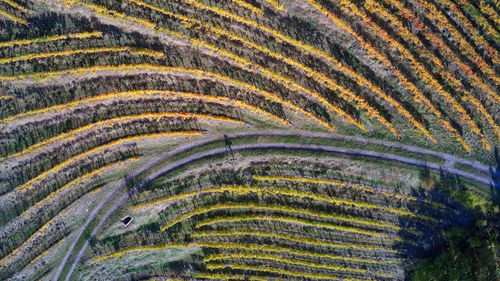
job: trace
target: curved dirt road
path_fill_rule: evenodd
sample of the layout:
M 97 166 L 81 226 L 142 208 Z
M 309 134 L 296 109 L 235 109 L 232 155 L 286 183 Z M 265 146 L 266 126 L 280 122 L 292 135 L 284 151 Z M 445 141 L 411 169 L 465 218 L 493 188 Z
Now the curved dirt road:
M 419 166 L 426 166 L 433 169 L 439 169 L 489 185 L 492 181 L 488 178 L 476 175 L 453 168 L 453 163 L 461 163 L 469 165 L 479 170 L 488 171 L 488 166 L 475 161 L 471 161 L 448 154 L 421 148 L 384 141 L 366 139 L 358 137 L 341 136 L 332 134 L 297 131 L 255 131 L 224 135 L 198 141 L 177 148 L 162 155 L 139 168 L 120 181 L 110 194 L 99 203 L 80 230 L 77 237 L 70 247 L 58 269 L 56 276 L 54 280 L 58 280 L 66 264 L 78 241 L 87 227 L 96 217 L 103 207 L 123 189 L 128 181 L 154 166 L 176 155 L 191 149 L 227 139 L 233 139 L 254 136 L 296 136 L 316 138 L 323 138 L 357 142 L 361 144 L 376 144 L 388 147 L 399 148 L 412 152 L 440 157 L 446 161 L 445 166 L 435 163 L 430 163 L 402 156 L 359 149 L 353 149 L 314 145 L 275 143 L 249 144 L 231 146 L 233 151 L 257 149 L 307 150 L 338 153 L 383 159 Z M 222 147 L 190 156 L 184 159 L 175 162 L 152 174 L 114 203 L 94 229 L 75 259 L 65 280 L 69 280 L 74 270 L 88 247 L 90 241 L 100 229 L 111 214 L 124 204 L 132 194 L 153 180 L 164 174 L 197 160 L 225 153 L 227 147 Z

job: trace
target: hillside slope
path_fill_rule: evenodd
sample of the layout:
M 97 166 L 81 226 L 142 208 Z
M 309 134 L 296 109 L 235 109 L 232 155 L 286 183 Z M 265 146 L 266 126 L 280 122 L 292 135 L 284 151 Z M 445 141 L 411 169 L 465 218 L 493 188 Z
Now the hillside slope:
M 497 1 L 463 0 L 334 0 L 0 0 L 0 280 L 315 280 L 402 280 L 434 278 L 438 263 L 454 271 L 443 278 L 500 279 L 499 237 L 494 230 L 499 228 L 500 179 L 498 149 L 500 142 L 500 5 Z M 460 266 L 456 263 L 483 263 L 485 267 Z M 472 275 L 454 273 L 461 267 Z

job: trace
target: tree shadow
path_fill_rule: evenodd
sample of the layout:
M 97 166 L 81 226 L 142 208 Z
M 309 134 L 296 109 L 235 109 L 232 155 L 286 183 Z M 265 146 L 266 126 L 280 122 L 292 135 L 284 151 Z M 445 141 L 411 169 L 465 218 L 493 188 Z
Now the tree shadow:
M 500 206 L 500 158 L 499 154 L 498 149 L 499 148 L 495 147 L 495 158 L 496 166 L 494 170 L 490 165 L 489 170 L 489 174 L 490 172 L 492 183 L 491 181 L 490 190 L 491 196 L 493 200 L 496 204 Z
M 400 220 L 401 229 L 400 238 L 412 241 L 412 234 L 404 230 L 405 227 L 413 227 L 420 233 L 418 242 L 413 245 L 406 245 L 402 243 L 400 247 L 405 250 L 408 267 L 406 278 L 413 276 L 414 268 L 411 261 L 418 261 L 417 271 L 419 276 L 416 280 L 430 280 L 436 276 L 444 276 L 445 279 L 468 272 L 487 271 L 491 268 L 491 264 L 484 261 L 485 257 L 490 257 L 489 247 L 498 239 L 497 231 L 500 222 L 500 218 L 491 215 L 490 207 L 485 207 L 477 201 L 477 194 L 469 188 L 462 178 L 443 169 L 439 169 L 439 175 L 433 178 L 428 167 L 421 167 L 420 178 L 422 183 L 427 181 L 431 183 L 430 187 L 414 190 L 412 195 L 420 200 L 428 200 L 444 205 L 445 209 L 435 210 L 427 204 L 417 205 L 413 211 L 417 214 L 429 216 L 438 219 L 437 223 L 422 225 L 415 224 L 408 220 Z M 491 183 L 490 187 L 491 197 L 500 206 L 500 157 L 497 149 L 495 149 L 496 167 L 490 167 Z M 435 271 L 434 267 L 445 267 L 449 269 L 445 272 Z M 472 280 L 464 277 L 464 280 Z
M 225 156 L 226 154 L 227 160 L 228 162 L 232 164 L 235 162 L 235 158 L 231 145 L 232 145 L 232 141 L 225 133 L 224 135 L 224 142 L 226 149 Z
M 401 217 L 398 224 L 402 230 L 397 234 L 405 241 L 412 241 L 416 243 L 403 242 L 396 246 L 405 252 L 404 257 L 408 262 L 408 270 L 412 268 L 413 261 L 422 258 L 429 258 L 436 257 L 448 247 L 443 233 L 456 226 L 463 226 L 472 225 L 476 222 L 475 212 L 466 208 L 463 204 L 453 198 L 452 194 L 456 192 L 460 193 L 465 192 L 466 188 L 462 181 L 458 176 L 446 172 L 446 170 L 440 169 L 438 178 L 433 177 L 430 168 L 427 166 L 420 167 L 419 175 L 422 185 L 417 189 L 413 189 L 410 195 L 417 199 L 418 204 L 412 204 L 411 211 L 419 217 L 429 217 L 433 220 L 426 220 Z

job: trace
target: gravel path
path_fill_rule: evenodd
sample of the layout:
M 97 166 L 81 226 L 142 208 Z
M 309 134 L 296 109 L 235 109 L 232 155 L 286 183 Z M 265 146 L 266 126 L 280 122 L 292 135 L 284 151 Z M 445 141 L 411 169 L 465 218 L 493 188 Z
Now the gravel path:
M 482 171 L 488 171 L 489 167 L 477 161 L 471 161 L 448 154 L 411 146 L 385 141 L 375 140 L 324 133 L 318 133 L 298 131 L 285 131 L 275 130 L 273 131 L 252 131 L 218 136 L 187 144 L 165 153 L 156 159 L 151 161 L 128 175 L 118 183 L 114 190 L 99 203 L 80 230 L 65 256 L 58 269 L 54 280 L 59 280 L 65 266 L 78 241 L 85 230 L 96 217 L 99 212 L 114 198 L 121 193 L 127 182 L 156 165 L 176 155 L 191 149 L 226 139 L 231 139 L 255 136 L 295 136 L 341 140 L 360 143 L 360 148 L 365 144 L 376 144 L 388 147 L 404 149 L 411 152 L 440 157 L 445 160 L 445 164 L 430 163 L 402 156 L 359 149 L 353 149 L 314 145 L 298 144 L 268 143 L 235 145 L 231 147 L 233 151 L 260 149 L 302 150 L 328 152 L 340 153 L 395 161 L 418 166 L 426 166 L 432 169 L 441 170 L 488 185 L 492 182 L 489 178 L 476 175 L 453 168 L 454 163 L 466 164 Z M 76 257 L 65 280 L 69 280 L 72 274 L 88 247 L 90 241 L 114 212 L 126 202 L 131 195 L 141 188 L 162 175 L 192 162 L 205 158 L 225 153 L 227 147 L 222 147 L 190 156 L 184 159 L 175 162 L 150 175 L 143 181 L 127 193 L 122 195 L 105 214 L 93 231 Z

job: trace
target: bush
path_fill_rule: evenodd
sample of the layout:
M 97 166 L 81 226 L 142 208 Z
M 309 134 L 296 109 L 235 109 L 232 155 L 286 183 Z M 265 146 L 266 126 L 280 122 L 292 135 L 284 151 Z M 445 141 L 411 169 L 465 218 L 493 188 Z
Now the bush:
M 450 281 L 483 280 L 487 281 L 494 280 L 500 280 L 500 244 L 498 232 L 493 224 L 485 220 L 478 220 L 475 224 L 463 227 L 456 227 L 445 233 L 445 242 L 441 249 L 441 253 L 436 257 L 421 261 L 411 278 L 412 281 L 424 281 L 437 280 Z

